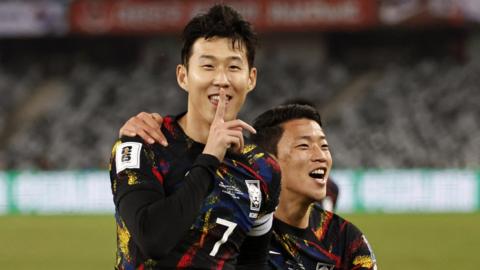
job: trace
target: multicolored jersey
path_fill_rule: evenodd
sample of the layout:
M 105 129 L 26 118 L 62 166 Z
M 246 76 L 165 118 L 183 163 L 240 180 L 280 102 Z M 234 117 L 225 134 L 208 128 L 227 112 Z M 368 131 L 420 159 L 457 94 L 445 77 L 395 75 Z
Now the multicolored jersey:
M 277 206 L 280 189 L 280 170 L 277 163 L 265 152 L 254 145 L 246 144 L 242 153 L 236 154 L 228 151 L 224 159 L 221 163 L 213 156 L 202 154 L 205 145 L 196 142 L 187 137 L 177 122 L 181 115 L 176 117 L 166 116 L 162 125 L 162 131 L 169 143 L 167 148 L 158 144 L 150 145 L 145 143 L 139 138 L 122 138 L 113 146 L 110 173 L 112 190 L 114 197 L 117 232 L 117 252 L 116 269 L 234 269 L 243 245 L 247 239 L 263 236 L 270 232 L 273 220 L 273 212 Z
M 269 263 L 272 269 L 293 270 L 307 269 L 322 270 L 375 270 L 377 269 L 375 256 L 366 238 L 358 228 L 354 225 L 335 214 L 324 210 L 317 205 L 312 205 L 310 212 L 309 226 L 306 230 L 294 227 L 274 218 L 273 233 L 269 254 Z

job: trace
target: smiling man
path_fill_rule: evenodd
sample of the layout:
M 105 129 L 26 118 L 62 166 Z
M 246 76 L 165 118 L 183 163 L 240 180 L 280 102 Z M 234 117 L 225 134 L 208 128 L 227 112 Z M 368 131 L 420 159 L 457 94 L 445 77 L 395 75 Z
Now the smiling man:
M 327 180 L 332 166 L 332 158 L 325 134 L 322 128 L 320 116 L 316 110 L 306 105 L 286 105 L 277 107 L 267 111 L 256 118 L 253 125 L 258 132 L 252 135 L 252 141 L 263 147 L 276 157 L 282 172 L 282 185 L 279 205 L 276 211 L 273 228 L 274 232 L 270 246 L 270 266 L 274 269 L 289 269 L 348 270 L 354 269 L 369 270 L 376 269 L 376 259 L 365 237 L 357 227 L 335 214 L 319 207 L 314 203 L 326 197 Z
M 177 66 L 176 75 L 179 86 L 188 93 L 188 109 L 186 113 L 164 117 L 161 130 L 169 144 L 147 144 L 139 137 L 131 138 L 123 137 L 113 146 L 110 175 L 115 204 L 117 228 L 117 254 L 116 269 L 263 269 L 266 265 L 274 210 L 278 203 L 278 195 L 280 191 L 280 175 L 278 165 L 269 155 L 254 145 L 245 145 L 242 130 L 256 132 L 251 126 L 238 119 L 237 115 L 247 95 L 256 85 L 256 70 L 253 66 L 256 38 L 248 22 L 244 21 L 235 10 L 223 5 L 216 5 L 206 14 L 195 17 L 186 26 L 183 33 L 182 64 Z

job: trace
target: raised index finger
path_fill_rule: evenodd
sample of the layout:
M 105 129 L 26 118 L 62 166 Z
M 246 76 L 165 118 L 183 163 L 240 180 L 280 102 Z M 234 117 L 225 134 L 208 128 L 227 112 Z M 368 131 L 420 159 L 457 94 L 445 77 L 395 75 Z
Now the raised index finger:
M 222 87 L 219 92 L 219 100 L 217 104 L 217 107 L 214 119 L 214 122 L 219 121 L 223 122 L 224 120 L 225 113 L 226 109 L 226 93 L 224 89 Z
M 237 119 L 230 121 L 226 122 L 226 127 L 229 129 L 238 129 L 242 130 L 244 129 L 254 134 L 256 134 L 256 131 L 252 126 L 245 122 L 239 119 Z

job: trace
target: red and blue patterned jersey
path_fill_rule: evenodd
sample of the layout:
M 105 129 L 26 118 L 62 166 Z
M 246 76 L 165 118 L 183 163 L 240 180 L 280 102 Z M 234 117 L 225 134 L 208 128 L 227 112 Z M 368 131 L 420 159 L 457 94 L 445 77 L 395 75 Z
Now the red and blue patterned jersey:
M 165 118 L 161 129 L 170 144 L 166 147 L 157 144 L 151 145 L 144 143 L 138 138 L 123 138 L 116 143 L 112 152 L 110 175 L 116 210 L 117 236 L 117 254 L 116 269 L 180 269 L 184 268 L 207 269 L 234 269 L 242 244 L 247 237 L 253 237 L 265 234 L 270 230 L 280 190 L 280 170 L 277 164 L 270 156 L 255 145 L 246 144 L 242 153 L 236 154 L 228 151 L 224 159 L 221 163 L 214 157 L 202 154 L 204 145 L 193 141 L 184 133 L 174 117 L 169 116 Z
M 306 230 L 291 226 L 277 219 L 274 219 L 273 230 L 273 234 L 269 254 L 269 263 L 272 269 L 293 270 L 307 269 L 322 270 L 373 270 L 377 269 L 375 256 L 366 238 L 356 226 L 333 213 L 322 209 L 317 205 L 312 204 L 310 211 L 309 226 Z

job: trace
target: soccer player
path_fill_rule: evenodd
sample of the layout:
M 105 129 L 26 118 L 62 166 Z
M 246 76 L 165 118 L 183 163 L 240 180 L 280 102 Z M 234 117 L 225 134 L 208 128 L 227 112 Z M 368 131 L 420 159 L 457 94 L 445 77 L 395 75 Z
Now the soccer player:
M 253 125 L 258 133 L 252 135 L 252 140 L 275 156 L 282 172 L 282 185 L 279 205 L 276 211 L 273 228 L 274 236 L 271 241 L 269 261 L 273 269 L 320 269 L 324 270 L 341 269 L 376 269 L 376 259 L 365 237 L 357 227 L 335 214 L 321 208 L 314 203 L 326 197 L 327 180 L 332 166 L 332 159 L 319 114 L 314 108 L 306 105 L 287 105 L 277 107 L 267 111 L 256 118 Z
M 339 192 L 339 187 L 331 177 L 330 176 L 327 180 L 327 188 L 326 195 L 321 201 L 317 202 L 318 205 L 324 209 L 334 213 L 336 209 Z M 294 104 L 304 105 L 308 105 L 314 108 L 316 108 L 316 106 L 311 102 L 305 99 L 301 98 L 292 98 L 294 99 L 289 99 L 282 104 L 283 105 Z
M 280 170 L 274 159 L 254 145 L 246 145 L 241 131 L 256 132 L 251 126 L 236 117 L 247 95 L 255 86 L 257 73 L 253 65 L 255 53 L 255 36 L 248 22 L 244 21 L 236 11 L 225 5 L 215 5 L 206 14 L 195 17 L 186 26 L 183 32 L 182 64 L 177 66 L 176 73 L 179 86 L 188 93 L 188 109 L 186 113 L 164 117 L 161 129 L 169 145 L 147 144 L 139 137 L 121 137 L 113 147 L 110 172 L 111 186 L 114 198 L 117 229 L 117 254 L 116 269 L 263 269 L 266 265 L 274 210 L 277 206 L 280 189 Z
M 326 137 L 322 127 L 320 115 L 313 107 L 306 105 L 291 104 L 277 107 L 267 111 L 256 118 L 253 125 L 257 132 L 252 136 L 253 142 L 263 147 L 276 157 L 282 172 L 282 185 L 279 205 L 275 213 L 273 226 L 274 236 L 270 242 L 269 262 L 271 269 L 295 269 L 346 270 L 354 269 L 365 270 L 373 270 L 377 268 L 375 256 L 362 232 L 354 225 L 335 214 L 320 207 L 316 202 L 325 198 L 329 175 L 332 165 L 332 159 Z M 162 121 L 161 116 L 142 113 L 135 117 L 130 118 L 120 131 L 121 134 L 132 133 L 141 133 L 144 139 L 162 140 L 161 134 L 158 130 L 158 123 Z M 155 138 L 149 134 L 154 134 L 156 128 Z

